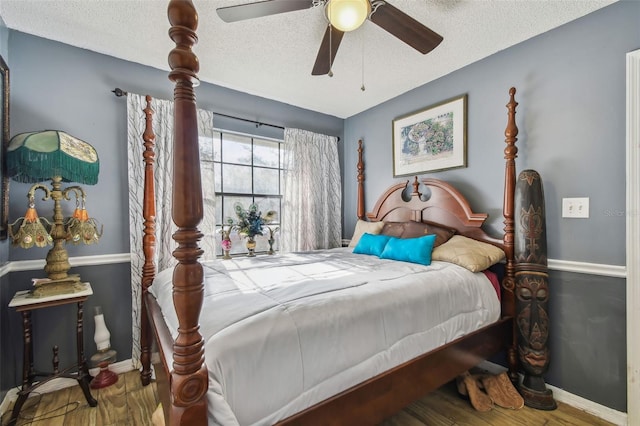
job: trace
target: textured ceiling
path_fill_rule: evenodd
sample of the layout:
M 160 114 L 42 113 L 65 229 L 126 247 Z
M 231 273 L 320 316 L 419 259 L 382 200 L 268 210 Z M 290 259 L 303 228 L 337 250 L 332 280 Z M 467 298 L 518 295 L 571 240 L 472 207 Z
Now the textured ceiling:
M 193 0 L 199 15 L 198 44 L 194 49 L 200 60 L 200 80 L 343 118 L 346 118 L 506 48 L 610 4 L 615 0 L 389 0 L 387 1 L 444 37 L 444 41 L 428 55 L 422 55 L 368 20 L 361 28 L 344 36 L 333 65 L 334 77 L 310 75 L 326 25 L 323 9 L 319 7 L 233 23 L 224 23 L 215 12 L 217 7 L 248 3 L 253 0 Z M 163 0 L 0 0 L 0 15 L 8 28 L 168 71 L 167 54 L 174 46 L 168 37 L 167 2 Z M 361 92 L 363 77 L 366 90 Z

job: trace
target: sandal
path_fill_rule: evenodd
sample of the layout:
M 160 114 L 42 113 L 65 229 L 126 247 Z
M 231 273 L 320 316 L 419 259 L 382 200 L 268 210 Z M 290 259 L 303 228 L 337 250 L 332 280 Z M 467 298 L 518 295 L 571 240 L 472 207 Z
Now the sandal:
M 479 384 L 480 384 L 478 376 L 473 376 L 467 371 L 456 379 L 456 383 L 459 393 L 470 400 L 472 406 L 478 411 L 484 412 L 492 410 L 493 404 L 492 399 L 486 393 L 481 390 Z
M 515 410 L 520 409 L 524 406 L 524 400 L 512 384 L 506 372 L 503 372 L 496 376 L 489 375 L 482 378 L 481 381 L 483 387 L 488 395 L 495 404 L 501 407 Z
M 469 400 L 469 396 L 466 387 L 464 383 L 464 377 L 468 374 L 470 374 L 472 378 L 476 380 L 478 388 L 481 390 L 485 390 L 482 384 L 482 379 L 489 375 L 486 373 L 471 373 L 471 369 L 462 375 L 456 376 L 456 387 L 460 397 L 465 400 Z
M 469 400 L 468 392 L 467 391 L 466 386 L 464 383 L 463 376 L 461 375 L 456 377 L 456 387 L 459 395 L 462 399 Z

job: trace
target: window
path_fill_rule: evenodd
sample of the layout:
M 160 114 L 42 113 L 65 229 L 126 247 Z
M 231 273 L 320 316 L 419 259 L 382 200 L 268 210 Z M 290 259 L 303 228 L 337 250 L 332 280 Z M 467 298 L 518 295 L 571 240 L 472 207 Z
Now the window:
M 239 203 L 246 209 L 254 201 L 264 214 L 271 209 L 277 212 L 277 220 L 268 226 L 274 229 L 279 226 L 281 215 L 281 199 L 283 160 L 281 141 L 225 131 L 215 131 L 212 139 L 200 146 L 201 164 L 202 169 L 213 167 L 215 179 L 216 230 L 219 230 L 223 222 L 230 217 L 235 220 L 234 204 Z M 244 240 L 240 238 L 236 232 L 232 232 L 231 237 L 232 245 L 231 254 L 239 254 L 247 252 Z M 269 248 L 269 230 L 265 229 L 264 236 L 256 236 L 256 252 L 266 252 Z M 220 244 L 216 244 L 216 255 L 222 255 Z M 274 249 L 279 249 L 279 240 L 276 233 Z M 203 180 L 203 185 L 212 184 Z M 205 198 L 205 203 L 214 201 Z

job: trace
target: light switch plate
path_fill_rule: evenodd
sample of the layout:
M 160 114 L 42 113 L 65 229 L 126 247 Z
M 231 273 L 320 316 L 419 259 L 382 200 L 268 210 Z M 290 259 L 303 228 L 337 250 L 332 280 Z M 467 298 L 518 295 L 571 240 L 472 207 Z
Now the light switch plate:
M 580 198 L 562 198 L 562 218 L 589 218 L 589 197 L 584 197 Z

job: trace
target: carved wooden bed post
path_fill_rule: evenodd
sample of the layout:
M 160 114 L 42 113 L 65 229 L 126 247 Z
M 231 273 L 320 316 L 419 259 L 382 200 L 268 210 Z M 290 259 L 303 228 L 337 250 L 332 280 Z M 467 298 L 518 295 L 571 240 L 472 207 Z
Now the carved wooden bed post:
M 143 249 L 145 261 L 143 266 L 141 283 L 142 287 L 141 296 L 141 328 L 140 332 L 141 348 L 141 381 L 144 386 L 148 385 L 151 380 L 151 331 L 148 319 L 147 305 L 144 300 L 153 281 L 156 271 L 154 259 L 155 251 L 155 218 L 156 214 L 155 207 L 154 165 L 155 157 L 154 149 L 155 135 L 152 130 L 153 111 L 151 107 L 151 97 L 146 95 L 145 119 L 146 123 L 143 135 L 144 147 L 143 157 L 145 165 L 143 207 L 144 228 L 143 233 Z
M 507 146 L 504 151 L 506 161 L 503 208 L 504 222 L 504 248 L 506 259 L 505 275 L 502 285 L 504 289 L 502 299 L 502 315 L 516 318 L 515 305 L 515 275 L 514 254 L 515 234 L 514 217 L 514 200 L 516 176 L 515 158 L 519 149 L 515 145 L 517 140 L 518 130 L 515 120 L 516 108 L 518 104 L 515 100 L 516 89 L 512 87 L 509 91 L 510 99 L 506 106 L 508 110 L 508 122 L 505 131 L 505 142 Z M 507 361 L 509 365 L 509 374 L 512 382 L 518 383 L 518 373 L 517 335 L 516 326 L 513 322 L 512 342 L 507 351 Z
M 194 89 L 199 83 L 197 75 L 199 68 L 198 59 L 191 49 L 197 42 L 196 30 L 198 22 L 198 16 L 191 0 L 171 0 L 168 7 L 168 16 L 171 27 L 168 33 L 177 46 L 169 53 L 168 61 L 171 71 L 168 78 L 175 83 L 174 96 L 174 144 L 172 218 L 178 229 L 173 236 L 178 245 L 173 253 L 178 262 L 173 274 L 173 298 L 178 320 L 178 334 L 173 345 L 173 363 L 170 382 L 172 398 L 170 419 L 172 425 L 206 425 L 207 411 L 206 393 L 208 386 L 208 376 L 204 358 L 204 342 L 199 330 L 199 318 L 202 306 L 204 290 L 202 266 L 199 261 L 203 251 L 197 245 L 203 234 L 197 229 L 203 217 L 203 206 L 199 159 L 197 115 Z
M 364 185 L 364 179 L 365 181 L 364 173 L 363 150 L 363 141 L 359 139 L 358 143 L 358 147 L 357 180 L 358 185 L 357 198 L 357 217 L 361 220 L 365 220 Z

